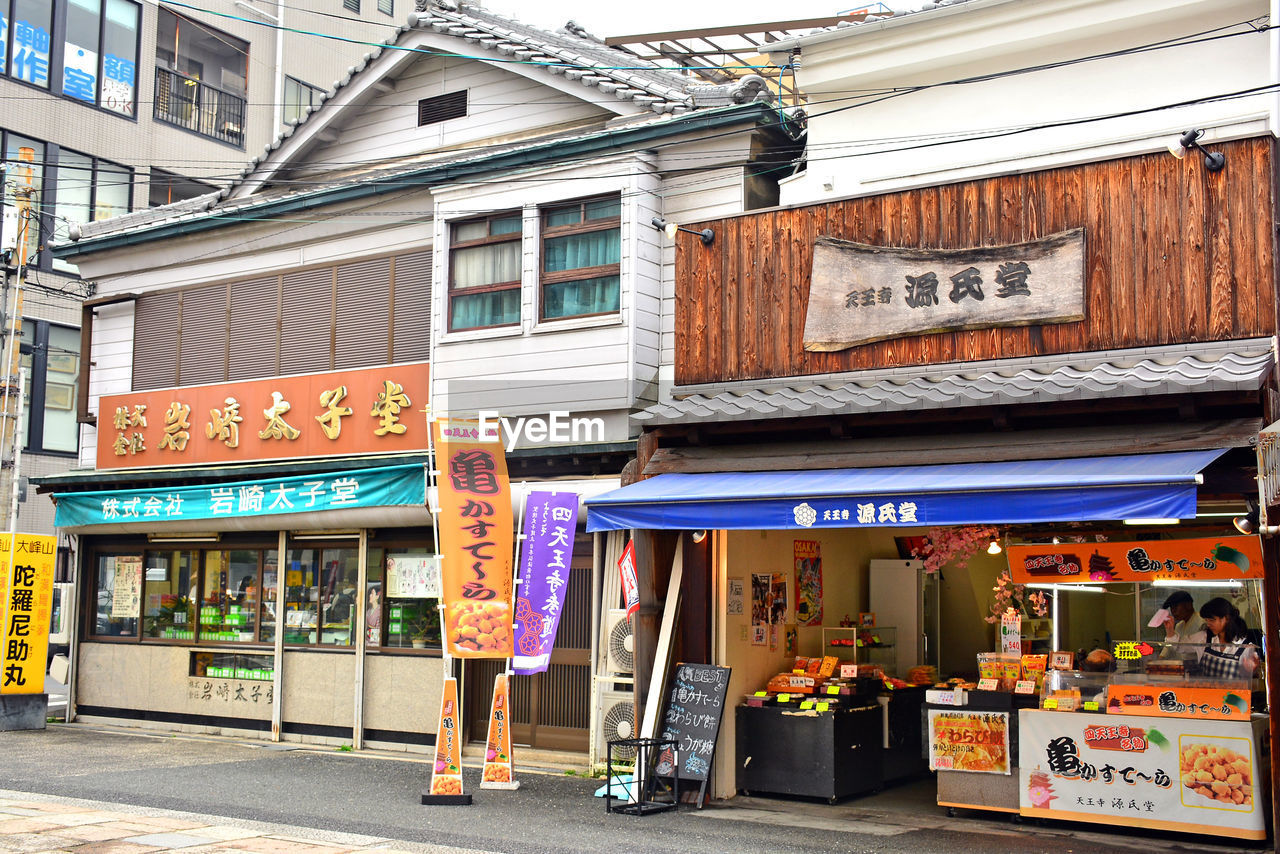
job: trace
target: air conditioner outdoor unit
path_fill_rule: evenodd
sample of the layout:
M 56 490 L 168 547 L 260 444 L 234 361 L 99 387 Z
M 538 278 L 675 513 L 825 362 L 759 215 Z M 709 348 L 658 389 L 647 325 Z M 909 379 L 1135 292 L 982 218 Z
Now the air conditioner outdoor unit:
M 606 615 L 606 668 L 613 673 L 632 673 L 634 669 L 634 633 L 626 611 L 622 609 L 610 609 Z
M 608 690 L 600 690 L 599 695 L 599 704 L 596 717 L 597 750 L 602 757 L 608 757 L 608 745 L 609 741 L 635 738 L 637 734 L 634 699 L 632 693 L 624 691 Z M 614 749 L 613 759 L 632 759 L 635 754 L 635 747 Z

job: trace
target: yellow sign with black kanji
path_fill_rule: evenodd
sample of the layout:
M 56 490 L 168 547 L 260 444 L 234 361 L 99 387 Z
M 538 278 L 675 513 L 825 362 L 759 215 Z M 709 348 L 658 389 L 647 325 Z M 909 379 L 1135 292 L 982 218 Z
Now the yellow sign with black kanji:
M 17 533 L 11 542 L 10 534 L 0 534 L 0 612 L 3 616 L 3 645 L 0 649 L 0 694 L 43 694 L 52 606 L 52 589 L 57 548 L 55 536 Z

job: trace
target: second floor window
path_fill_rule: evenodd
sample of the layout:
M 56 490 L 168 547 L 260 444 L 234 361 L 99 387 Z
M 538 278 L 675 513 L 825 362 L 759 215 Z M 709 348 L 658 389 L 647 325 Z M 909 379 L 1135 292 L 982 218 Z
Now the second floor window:
M 521 290 L 521 215 L 519 211 L 499 214 L 481 219 L 453 223 L 450 243 L 449 330 L 454 331 L 518 324 L 520 320 Z
M 21 352 L 22 368 L 27 375 L 27 398 L 29 402 L 23 421 L 25 436 L 24 448 L 28 452 L 76 453 L 79 429 L 76 419 L 76 408 L 80 337 L 79 329 L 51 324 L 46 321 L 24 319 L 22 325 Z
M 135 115 L 140 6 L 130 0 L 0 0 L 0 71 L 10 77 L 125 116 Z M 60 41 L 53 38 L 55 33 L 62 33 Z
M 620 288 L 620 197 L 614 196 L 584 200 L 545 209 L 542 213 L 541 319 L 548 320 L 619 312 Z

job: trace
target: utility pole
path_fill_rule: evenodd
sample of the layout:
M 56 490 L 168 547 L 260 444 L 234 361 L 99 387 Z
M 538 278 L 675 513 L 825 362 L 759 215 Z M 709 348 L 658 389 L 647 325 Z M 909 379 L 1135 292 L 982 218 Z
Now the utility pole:
M 21 368 L 21 340 L 23 305 L 23 290 L 33 219 L 33 175 L 35 150 L 30 147 L 20 147 L 13 192 L 17 214 L 17 234 L 13 257 L 17 264 L 11 303 L 9 278 L 6 270 L 3 299 L 7 313 L 4 333 L 7 347 L 2 378 L 3 392 L 0 396 L 0 448 L 3 454 L 3 476 L 0 480 L 0 507 L 6 494 L 10 497 L 4 520 L 11 533 L 16 532 L 17 522 L 22 440 L 21 417 L 25 402 L 25 374 Z

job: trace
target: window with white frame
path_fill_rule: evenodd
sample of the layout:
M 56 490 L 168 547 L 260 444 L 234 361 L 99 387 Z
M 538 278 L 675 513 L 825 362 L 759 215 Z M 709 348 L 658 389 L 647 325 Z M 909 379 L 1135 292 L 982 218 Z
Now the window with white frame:
M 615 194 L 544 208 L 541 213 L 540 319 L 547 320 L 616 313 L 620 306 L 620 197 Z
M 450 239 L 450 267 L 448 311 L 449 318 L 448 329 L 454 331 L 516 325 L 520 320 L 521 292 L 521 252 L 522 216 L 518 210 L 452 223 Z

